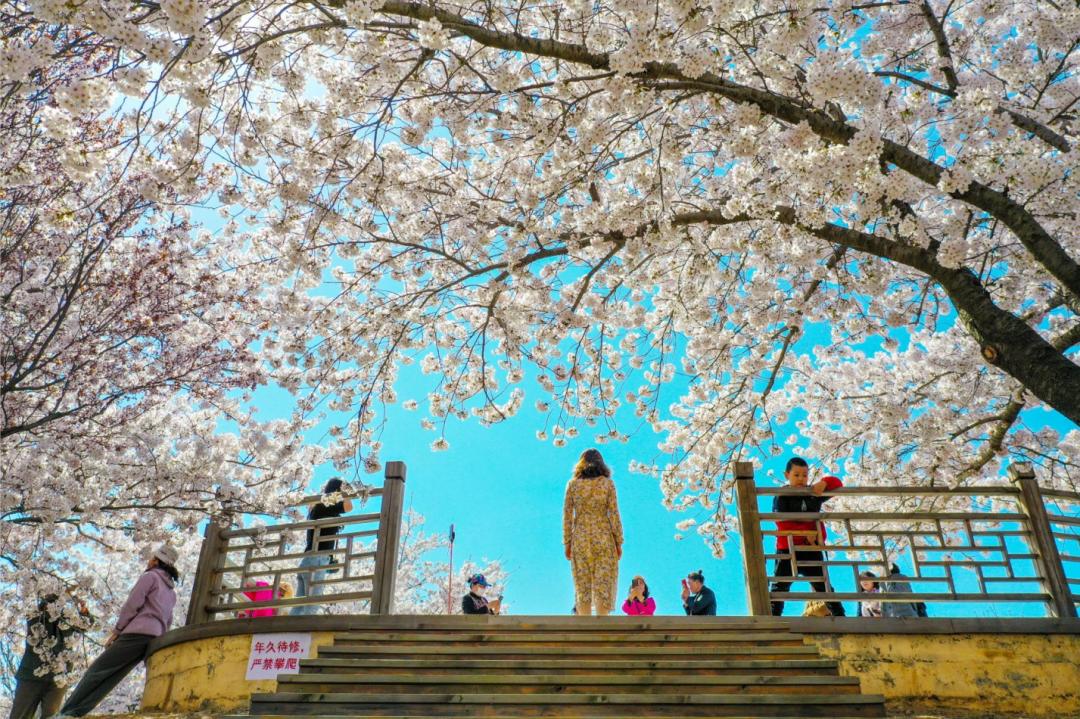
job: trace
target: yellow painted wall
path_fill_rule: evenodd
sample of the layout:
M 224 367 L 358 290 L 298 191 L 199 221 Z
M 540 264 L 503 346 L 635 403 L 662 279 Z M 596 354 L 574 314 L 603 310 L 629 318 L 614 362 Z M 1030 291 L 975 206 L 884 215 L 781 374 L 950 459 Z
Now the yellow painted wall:
M 147 677 L 142 702 L 143 710 L 175 712 L 193 712 L 197 711 L 224 712 L 246 711 L 250 697 L 254 693 L 275 691 L 276 680 L 249 681 L 245 678 L 247 661 L 251 647 L 251 634 L 238 634 L 196 640 L 174 645 L 156 652 L 147 659 Z M 333 643 L 333 632 L 312 632 L 311 656 L 317 656 L 317 647 Z
M 1080 717 L 1080 635 L 980 634 L 817 634 L 807 636 L 817 643 L 824 657 L 838 659 L 842 675 L 860 677 L 862 692 L 882 694 L 887 698 L 890 711 L 915 710 L 942 712 L 949 709 L 990 714 L 1049 718 Z

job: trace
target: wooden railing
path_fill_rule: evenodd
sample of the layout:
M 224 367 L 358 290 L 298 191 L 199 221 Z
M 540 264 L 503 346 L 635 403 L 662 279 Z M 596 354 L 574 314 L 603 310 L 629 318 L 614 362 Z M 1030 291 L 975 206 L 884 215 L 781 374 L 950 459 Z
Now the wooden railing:
M 945 488 L 933 487 L 849 487 L 823 493 L 834 498 L 821 513 L 772 513 L 772 498 L 778 495 L 809 493 L 809 489 L 755 486 L 752 463 L 740 462 L 735 465 L 736 502 L 739 515 L 750 612 L 755 615 L 769 615 L 772 601 L 848 601 L 919 602 L 1042 603 L 1052 617 L 1076 617 L 1080 594 L 1080 493 L 1039 489 L 1031 465 L 1019 464 L 1009 467 L 1011 486 Z M 770 582 L 807 582 L 807 577 L 770 577 L 776 561 L 789 555 L 767 552 L 768 537 L 807 535 L 805 531 L 777 529 L 777 520 L 825 522 L 830 537 L 821 545 L 816 530 L 804 538 L 824 552 L 822 561 L 807 561 L 802 564 L 821 567 L 829 592 L 771 592 Z M 866 569 L 885 580 L 893 563 L 900 563 L 912 592 L 876 592 L 870 597 L 858 591 L 859 574 Z M 859 498 L 890 498 L 896 508 L 885 512 L 865 509 Z M 763 496 L 769 503 L 765 511 L 758 504 Z
M 200 553 L 187 616 L 187 625 L 234 617 L 253 610 L 272 609 L 278 614 L 287 614 L 295 607 L 307 605 L 329 605 L 348 612 L 366 603 L 371 614 L 392 614 L 406 468 L 403 462 L 387 462 L 383 487 L 342 495 L 354 502 L 353 512 L 337 517 L 253 527 L 237 526 L 238 518 L 224 515 L 208 523 Z M 310 590 L 306 596 L 283 597 L 282 588 L 288 585 L 295 589 L 302 573 Z M 301 566 L 304 558 L 318 558 L 329 563 L 317 567 Z M 244 593 L 267 592 L 274 598 L 256 602 Z M 380 499 L 379 512 L 363 512 L 369 500 Z M 323 500 L 320 495 L 305 498 L 300 504 L 311 505 Z M 307 531 L 314 530 L 312 549 L 305 551 Z M 320 543 L 335 542 L 333 550 L 318 550 Z M 336 534 L 320 535 L 327 526 L 339 528 Z M 259 581 L 265 586 L 250 586 Z

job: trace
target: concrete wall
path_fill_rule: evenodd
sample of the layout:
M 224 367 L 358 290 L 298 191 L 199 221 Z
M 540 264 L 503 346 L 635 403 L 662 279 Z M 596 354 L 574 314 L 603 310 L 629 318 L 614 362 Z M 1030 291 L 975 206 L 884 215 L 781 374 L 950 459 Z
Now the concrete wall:
M 966 716 L 1080 718 L 1080 623 L 1075 620 L 1005 619 L 915 619 L 863 621 L 853 620 L 807 619 L 794 621 L 792 626 L 818 645 L 823 656 L 838 660 L 842 675 L 860 678 L 863 692 L 884 694 L 891 712 L 926 712 L 955 717 Z
M 249 681 L 245 678 L 252 634 L 248 633 L 194 639 L 162 648 L 152 653 L 147 662 L 146 683 L 142 700 L 142 709 L 149 711 L 182 712 L 246 712 L 251 694 L 272 691 L 276 688 L 276 680 Z M 332 643 L 333 632 L 312 632 L 312 656 L 318 655 L 316 647 Z

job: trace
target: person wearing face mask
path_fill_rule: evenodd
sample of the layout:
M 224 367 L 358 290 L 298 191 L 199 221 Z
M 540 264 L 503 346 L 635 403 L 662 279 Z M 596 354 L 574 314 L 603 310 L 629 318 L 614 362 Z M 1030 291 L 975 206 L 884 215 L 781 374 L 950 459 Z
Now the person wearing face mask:
M 701 569 L 690 573 L 682 583 L 682 597 L 684 610 L 687 615 L 696 616 L 716 616 L 716 600 L 713 591 L 704 585 L 704 576 Z
M 501 597 L 489 602 L 484 596 L 484 592 L 490 586 L 483 574 L 476 574 L 467 579 L 470 591 L 462 598 L 462 613 L 469 615 L 497 615 L 501 608 Z

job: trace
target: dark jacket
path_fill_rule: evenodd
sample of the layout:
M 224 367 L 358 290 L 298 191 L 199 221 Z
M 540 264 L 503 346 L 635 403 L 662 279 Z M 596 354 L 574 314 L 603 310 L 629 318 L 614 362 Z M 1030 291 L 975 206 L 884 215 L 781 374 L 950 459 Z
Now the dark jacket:
M 50 672 L 40 676 L 34 674 L 43 663 L 38 653 L 31 645 L 30 637 L 39 632 L 42 639 L 37 643 L 42 652 L 51 657 L 65 651 L 68 638 L 78 630 L 66 623 L 62 616 L 52 620 L 45 608 L 50 602 L 43 602 L 35 615 L 27 619 L 27 638 L 22 658 L 15 674 L 16 679 L 26 681 L 51 681 L 53 677 Z
M 913 617 L 925 616 L 925 607 L 920 614 L 918 603 L 914 602 L 909 603 L 901 602 L 882 602 L 882 617 Z M 883 587 L 883 591 L 887 593 L 913 593 L 908 578 L 894 567 Z
M 808 487 L 805 494 L 793 495 L 778 495 L 774 497 L 772 512 L 777 513 L 786 512 L 819 513 L 823 504 L 831 498 L 814 495 Z M 788 530 L 813 531 L 816 525 L 820 527 L 820 539 L 822 544 L 826 538 L 826 532 L 824 523 L 811 520 L 780 520 L 776 522 L 778 530 L 783 531 Z M 797 545 L 811 544 L 807 536 L 795 535 L 790 537 L 785 534 L 778 534 L 776 541 L 777 551 L 787 550 L 789 546 L 789 538 Z M 835 490 L 843 486 L 841 480 L 834 476 L 827 476 L 822 478 L 826 483 L 827 491 Z
M 712 590 L 707 587 L 703 586 L 700 592 L 696 594 L 691 594 L 684 604 L 684 610 L 687 615 L 700 616 L 706 615 L 715 616 L 717 607 L 715 596 Z
M 487 599 L 469 591 L 462 599 L 462 610 L 464 614 L 469 614 L 473 615 L 480 614 L 494 614 L 488 603 Z
M 332 537 L 341 531 L 341 525 L 331 525 L 308 529 L 306 535 L 305 553 L 311 551 L 313 546 L 315 530 L 318 529 L 320 537 L 318 544 L 318 551 L 327 551 L 335 549 L 336 540 Z M 310 510 L 307 519 L 315 520 L 342 516 L 345 512 L 344 500 L 330 505 L 319 503 L 314 505 Z M 328 537 L 330 537 L 329 541 L 320 541 Z

